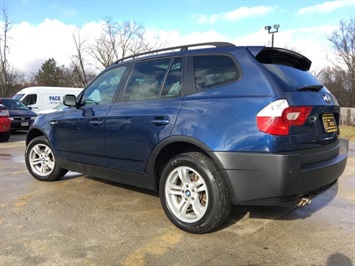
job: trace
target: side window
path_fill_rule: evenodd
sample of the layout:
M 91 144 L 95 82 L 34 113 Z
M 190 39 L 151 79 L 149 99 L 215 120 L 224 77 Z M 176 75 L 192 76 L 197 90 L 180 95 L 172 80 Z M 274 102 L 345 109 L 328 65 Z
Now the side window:
M 27 106 L 30 105 L 32 105 L 37 103 L 37 94 L 30 94 L 28 95 L 24 98 L 22 102 Z
M 136 63 L 129 78 L 123 98 L 124 101 L 135 101 L 142 100 L 155 99 L 159 98 L 160 92 L 165 75 L 166 72 L 169 67 L 171 59 L 162 59 L 158 60 Z
M 207 56 L 194 56 L 193 60 L 194 68 L 195 79 L 195 83 L 197 90 L 202 90 L 221 85 L 237 80 L 241 77 L 237 67 L 234 62 L 229 56 L 215 55 L 209 55 Z
M 127 67 L 123 66 L 121 67 L 112 69 L 106 72 L 100 76 L 92 83 L 90 85 L 84 92 L 81 101 L 82 105 L 95 104 L 105 104 L 112 103 L 113 97 L 124 74 Z
M 182 63 L 182 58 L 175 58 L 171 66 L 165 82 L 164 85 L 162 93 L 162 97 L 175 97 L 180 95 L 181 93 L 181 83 Z

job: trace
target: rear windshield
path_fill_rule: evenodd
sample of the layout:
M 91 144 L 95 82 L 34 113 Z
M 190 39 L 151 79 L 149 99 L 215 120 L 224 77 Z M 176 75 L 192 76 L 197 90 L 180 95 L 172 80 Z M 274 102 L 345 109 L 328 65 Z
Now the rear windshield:
M 7 99 L 2 99 L 1 102 L 1 104 L 5 105 L 9 110 L 28 110 L 28 108 L 21 102 L 17 100 Z
M 317 87 L 321 88 L 322 84 L 313 76 L 307 71 L 288 66 L 276 64 L 263 64 L 272 76 L 282 89 L 284 91 L 296 91 L 308 87 Z

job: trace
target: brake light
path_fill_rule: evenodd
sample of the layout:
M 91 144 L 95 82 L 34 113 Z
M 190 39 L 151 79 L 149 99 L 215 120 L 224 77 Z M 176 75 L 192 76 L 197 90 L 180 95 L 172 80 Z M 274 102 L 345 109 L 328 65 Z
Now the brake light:
M 282 99 L 271 103 L 264 108 L 258 113 L 256 118 L 257 124 L 258 129 L 263 132 L 274 135 L 286 136 L 289 135 L 289 130 L 290 126 L 299 126 L 304 124 L 308 118 L 312 110 L 312 107 L 305 106 L 301 107 L 290 107 L 286 99 Z
M 5 117 L 9 116 L 9 113 L 7 109 L 0 109 L 0 115 L 1 117 Z

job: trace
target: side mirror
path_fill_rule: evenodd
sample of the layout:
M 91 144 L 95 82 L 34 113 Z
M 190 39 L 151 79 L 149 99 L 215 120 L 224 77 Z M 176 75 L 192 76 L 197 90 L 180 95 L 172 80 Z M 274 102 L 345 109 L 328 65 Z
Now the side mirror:
M 71 106 L 76 106 L 76 96 L 74 95 L 67 94 L 69 95 L 65 95 L 63 100 L 63 104 L 66 106 L 73 107 Z

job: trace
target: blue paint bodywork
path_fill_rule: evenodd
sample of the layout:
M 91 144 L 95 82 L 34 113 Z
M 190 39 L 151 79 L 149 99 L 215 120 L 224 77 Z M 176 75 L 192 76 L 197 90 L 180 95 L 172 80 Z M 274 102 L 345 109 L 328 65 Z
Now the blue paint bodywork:
M 112 102 L 103 104 L 83 105 L 79 104 L 74 108 L 39 116 L 32 127 L 27 138 L 27 144 L 36 136 L 43 135 L 48 139 L 61 164 L 69 169 L 109 179 L 152 189 L 157 189 L 161 168 L 168 159 L 164 156 L 172 156 L 184 151 L 198 150 L 210 156 L 222 172 L 229 188 L 233 203 L 250 202 L 261 199 L 287 198 L 292 196 L 293 200 L 336 181 L 346 165 L 347 144 L 338 140 L 338 132 L 325 133 L 321 118 L 323 114 L 333 114 L 338 125 L 340 108 L 336 100 L 325 87 L 317 90 L 290 90 L 283 88 L 277 80 L 264 66 L 270 60 L 285 60 L 302 74 L 308 70 L 311 62 L 306 58 L 290 51 L 261 47 L 237 47 L 233 46 L 210 49 L 189 50 L 161 55 L 150 56 L 149 60 L 156 58 L 182 57 L 184 69 L 181 96 L 137 101 L 125 101 L 123 97 L 124 89 L 134 63 L 147 60 L 143 58 L 121 63 L 127 67 L 127 71 L 124 75 Z M 312 106 L 311 118 L 301 127 L 291 127 L 289 136 L 277 136 L 264 133 L 257 128 L 256 116 L 266 106 L 278 99 L 287 99 L 289 106 Z M 208 89 L 199 91 L 195 87 L 192 65 L 192 57 L 200 55 L 225 55 L 233 59 L 241 74 L 238 80 Z M 320 161 L 311 160 L 313 150 Z M 106 72 L 121 65 L 114 64 L 104 71 Z M 325 95 L 332 100 L 328 103 L 323 102 Z M 125 177 L 120 178 L 117 173 L 124 173 Z M 310 176 L 316 176 L 314 180 L 306 179 Z

